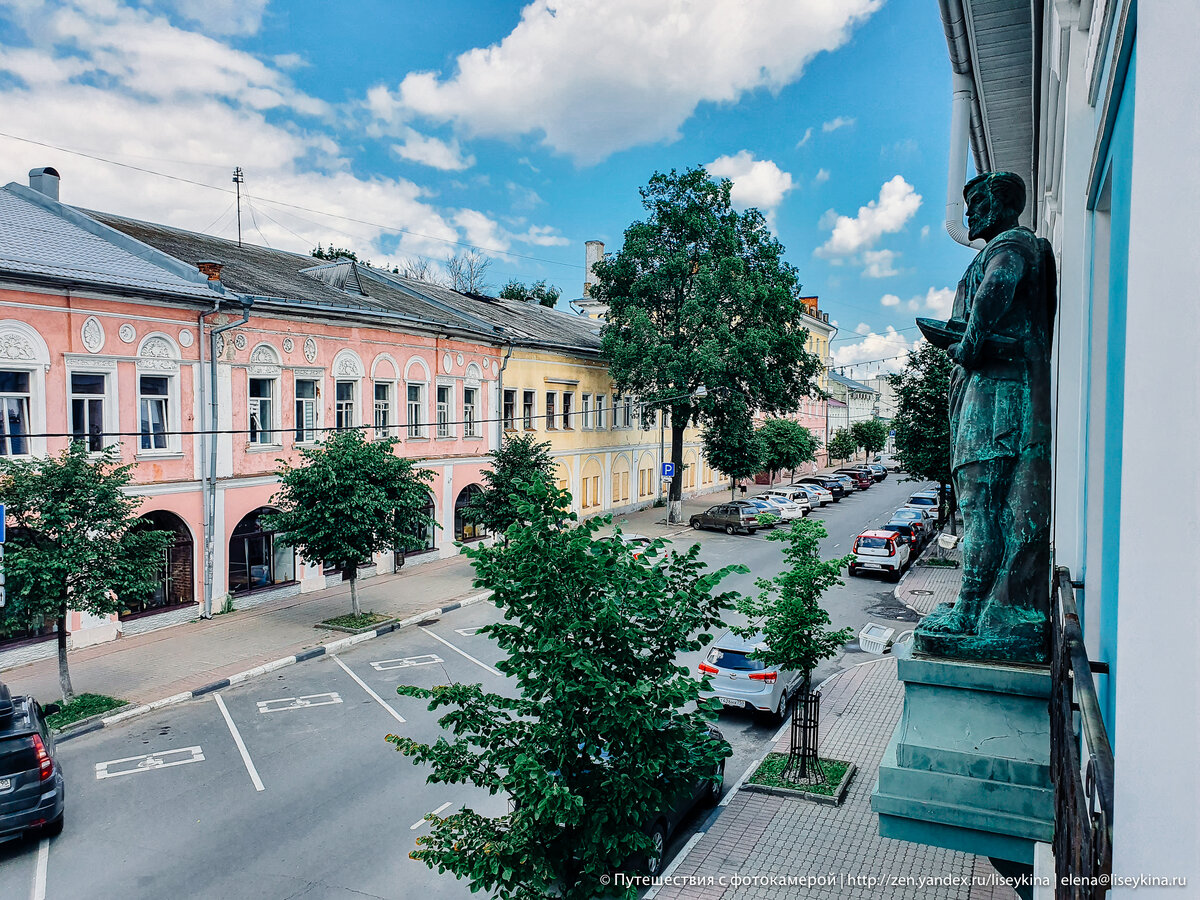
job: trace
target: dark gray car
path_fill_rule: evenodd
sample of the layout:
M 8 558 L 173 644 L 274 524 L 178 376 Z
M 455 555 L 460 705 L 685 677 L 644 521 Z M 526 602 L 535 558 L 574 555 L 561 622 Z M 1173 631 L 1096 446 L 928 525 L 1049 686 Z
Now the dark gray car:
M 703 528 L 724 530 L 728 535 L 742 530 L 749 534 L 753 534 L 759 526 L 757 517 L 760 510 L 743 501 L 732 501 L 732 502 L 712 507 L 706 511 L 692 516 L 690 520 L 691 527 L 698 530 Z
M 30 832 L 43 836 L 52 836 L 61 832 L 64 821 L 64 783 L 60 767 L 54 756 L 54 743 L 44 716 L 57 711 L 57 707 L 51 704 L 44 709 L 30 696 L 12 697 L 8 687 L 0 683 L 0 839 L 12 838 Z

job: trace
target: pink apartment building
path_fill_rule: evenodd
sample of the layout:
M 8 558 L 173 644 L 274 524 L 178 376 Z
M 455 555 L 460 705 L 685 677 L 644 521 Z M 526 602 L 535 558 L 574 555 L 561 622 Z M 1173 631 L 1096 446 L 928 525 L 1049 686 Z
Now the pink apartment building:
M 318 561 L 305 560 L 263 527 L 262 516 L 271 510 L 279 458 L 291 461 L 329 429 L 359 427 L 401 439 L 397 450 L 434 471 L 428 508 L 439 523 L 408 564 L 456 554 L 453 541 L 481 538 L 460 515 L 500 434 L 494 419 L 504 358 L 498 328 L 439 299 L 437 288 L 375 273 L 346 260 L 332 263 L 70 207 L 58 202 L 58 174 L 52 170 L 34 170 L 30 187 L 11 183 L 0 190 L 0 452 L 9 458 L 61 451 L 72 438 L 98 449 L 118 442 L 122 460 L 136 463 L 133 492 L 143 498 L 141 516 L 178 536 L 163 560 L 159 589 L 150 597 L 127 599 L 121 615 L 100 619 L 73 612 L 67 626 L 76 647 L 195 618 L 232 594 L 239 608 L 289 593 L 321 589 L 341 578 Z M 5 624 L 0 609 L 0 668 L 53 653 L 53 623 L 27 631 Z M 391 572 L 407 562 L 404 556 L 383 553 L 362 574 Z M 215 415 L 217 435 L 207 434 Z

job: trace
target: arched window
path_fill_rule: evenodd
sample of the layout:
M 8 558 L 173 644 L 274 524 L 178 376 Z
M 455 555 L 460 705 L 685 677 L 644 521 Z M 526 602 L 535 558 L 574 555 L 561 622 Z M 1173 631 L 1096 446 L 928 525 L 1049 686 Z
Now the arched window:
M 420 539 L 417 547 L 402 551 L 395 551 L 394 556 L 394 564 L 397 569 L 403 566 L 405 557 L 429 552 L 436 549 L 436 527 L 432 525 L 426 525 L 419 528 L 416 536 Z M 432 494 L 426 494 L 426 502 L 420 511 L 436 522 L 436 508 Z
M 463 488 L 455 502 L 454 513 L 454 525 L 455 539 L 459 541 L 469 541 L 481 539 L 487 536 L 487 532 L 484 527 L 466 519 L 465 510 L 471 503 L 473 497 L 482 493 L 481 489 L 478 484 L 470 484 Z
M 275 532 L 267 529 L 262 517 L 279 512 L 276 508 L 260 507 L 245 516 L 234 529 L 229 546 L 229 591 L 236 594 L 295 581 L 295 554 L 291 546 L 277 539 Z
M 173 540 L 165 549 L 159 564 L 157 584 L 149 594 L 138 597 L 122 598 L 122 608 L 118 618 L 125 619 L 194 603 L 194 550 L 191 532 L 180 517 L 168 511 L 152 511 L 140 517 L 138 527 L 168 532 L 173 535 Z

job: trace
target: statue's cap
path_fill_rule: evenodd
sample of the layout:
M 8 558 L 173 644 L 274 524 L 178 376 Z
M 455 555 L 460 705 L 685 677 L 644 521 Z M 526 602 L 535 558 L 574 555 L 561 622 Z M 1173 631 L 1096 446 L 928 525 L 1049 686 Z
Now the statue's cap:
M 1026 200 L 1026 188 L 1023 179 L 1017 174 L 1010 172 L 987 172 L 976 176 L 967 182 L 963 191 L 964 199 L 969 200 L 974 190 L 982 188 L 992 191 L 1011 209 L 1019 214 L 1024 211 Z

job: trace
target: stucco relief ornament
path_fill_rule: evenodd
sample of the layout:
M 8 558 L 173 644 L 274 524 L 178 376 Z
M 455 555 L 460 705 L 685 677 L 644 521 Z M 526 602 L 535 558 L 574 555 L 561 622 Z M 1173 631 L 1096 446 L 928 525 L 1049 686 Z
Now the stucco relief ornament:
M 139 366 L 144 369 L 177 370 L 178 363 L 174 356 L 171 345 L 164 339 L 155 337 L 146 341 L 140 352 Z
M 315 340 L 310 337 L 305 340 L 304 347 L 304 354 L 307 361 L 311 364 L 315 362 L 317 355 L 317 346 Z
M 448 374 L 451 370 L 451 357 L 449 353 L 444 353 L 442 362 L 443 366 L 443 371 Z
M 361 372 L 356 362 L 353 358 L 346 356 L 339 360 L 335 374 L 346 376 L 361 376 Z
M 81 340 L 85 349 L 91 353 L 100 352 L 105 342 L 105 336 L 103 328 L 99 320 L 92 315 L 86 319 L 81 328 Z
M 494 377 L 498 377 L 499 373 L 499 366 L 497 362 L 493 361 L 491 365 L 492 371 Z
M 283 340 L 283 350 L 287 353 L 292 353 L 294 350 L 294 342 L 292 338 L 288 337 Z
M 461 367 L 463 365 L 464 359 L 463 355 L 459 352 L 456 356 L 456 364 Z
M 122 342 L 127 343 L 131 343 L 135 340 L 136 334 L 134 327 L 130 323 L 121 324 L 119 331 L 119 336 Z
M 192 332 L 188 329 L 184 329 L 180 331 L 178 336 L 179 342 L 183 347 L 191 347 L 194 339 Z
M 215 348 L 214 355 L 217 359 L 223 357 L 225 346 L 224 335 L 216 335 L 214 341 L 214 346 Z
M 32 344 L 24 337 L 14 332 L 8 332 L 0 335 L 0 359 L 11 360 L 35 360 L 35 352 Z
M 244 350 L 247 345 L 247 339 L 243 333 L 239 332 L 234 336 L 234 345 L 237 350 Z

